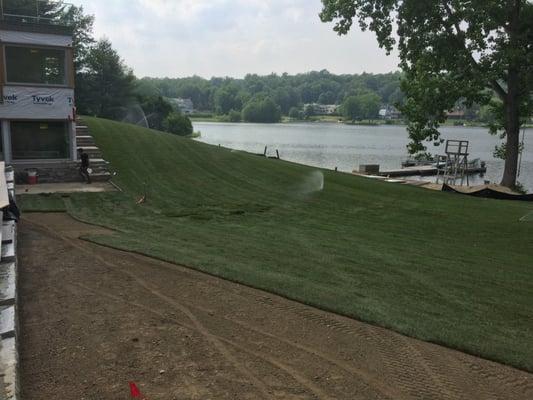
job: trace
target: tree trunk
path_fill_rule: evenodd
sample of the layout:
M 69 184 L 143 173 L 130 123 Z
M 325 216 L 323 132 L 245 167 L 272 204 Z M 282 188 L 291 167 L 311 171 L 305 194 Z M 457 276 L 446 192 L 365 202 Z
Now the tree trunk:
M 517 101 L 512 101 L 505 104 L 506 110 L 506 157 L 503 178 L 501 184 L 506 187 L 513 188 L 516 186 L 516 182 L 518 169 L 519 149 L 520 123 L 518 105 Z
M 520 125 L 520 81 L 519 68 L 515 57 L 511 55 L 509 61 L 507 81 L 507 95 L 504 100 L 505 114 L 506 148 L 506 157 L 503 178 L 501 184 L 512 189 L 516 186 L 516 182 L 518 169 Z M 518 45 L 517 36 L 518 35 L 520 11 L 520 0 L 509 0 L 509 24 L 508 28 L 510 45 L 510 49 L 516 49 Z

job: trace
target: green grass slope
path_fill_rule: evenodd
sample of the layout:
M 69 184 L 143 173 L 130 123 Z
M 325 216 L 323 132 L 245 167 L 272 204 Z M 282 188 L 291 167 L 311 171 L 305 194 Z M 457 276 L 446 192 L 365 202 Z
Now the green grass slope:
M 533 209 L 530 204 L 479 199 L 384 183 L 356 177 L 258 157 L 116 122 L 86 118 L 92 133 L 118 175 L 115 180 L 125 193 L 73 195 L 64 204 L 75 217 L 117 229 L 116 236 L 92 238 L 99 243 L 140 252 L 273 292 L 313 305 L 384 326 L 414 337 L 442 344 L 533 371 L 533 224 L 518 221 Z M 47 200 L 57 209 L 58 196 L 45 199 L 25 197 L 20 200 L 24 209 L 45 209 Z M 147 188 L 147 204 L 135 204 Z M 320 174 L 324 176 L 324 190 L 317 192 Z

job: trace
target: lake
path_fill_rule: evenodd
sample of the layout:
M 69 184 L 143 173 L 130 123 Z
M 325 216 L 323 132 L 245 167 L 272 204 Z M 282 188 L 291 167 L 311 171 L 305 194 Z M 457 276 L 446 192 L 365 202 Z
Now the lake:
M 408 139 L 405 127 L 384 125 L 376 126 L 358 126 L 335 123 L 240 124 L 201 122 L 194 122 L 194 130 L 201 132 L 201 137 L 197 140 L 211 144 L 254 153 L 263 153 L 264 147 L 268 145 L 268 155 L 274 155 L 277 148 L 282 159 L 312 166 L 329 169 L 337 168 L 342 171 L 350 172 L 358 168 L 359 164 L 379 164 L 383 170 L 400 168 L 402 161 L 408 158 L 406 147 Z M 471 178 L 471 184 L 482 184 L 486 180 L 499 183 L 503 172 L 503 161 L 494 158 L 492 152 L 500 140 L 496 137 L 489 135 L 486 128 L 445 127 L 441 129 L 443 139 L 470 140 L 470 160 L 478 158 L 487 162 L 487 173 L 483 176 L 476 175 Z M 529 192 L 533 192 L 533 129 L 527 129 L 525 136 L 525 149 L 522 159 L 521 175 L 518 180 L 527 188 Z M 444 154 L 444 145 L 436 148 L 430 143 L 428 149 L 433 153 Z M 424 180 L 431 180 L 431 177 L 423 177 Z

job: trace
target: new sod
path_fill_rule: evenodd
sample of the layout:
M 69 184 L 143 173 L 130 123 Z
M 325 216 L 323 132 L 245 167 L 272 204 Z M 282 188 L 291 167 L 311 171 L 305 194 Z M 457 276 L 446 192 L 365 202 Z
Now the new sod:
M 150 255 L 273 292 L 309 304 L 384 326 L 409 335 L 533 371 L 533 223 L 518 221 L 533 210 L 530 204 L 479 199 L 374 181 L 324 170 L 325 185 L 323 191 L 314 191 L 308 184 L 316 169 L 211 146 L 175 136 L 106 120 L 86 118 L 92 134 L 117 173 L 116 181 L 125 193 L 77 194 L 67 198 L 22 196 L 20 201 L 24 211 L 66 208 L 75 217 L 119 230 L 115 236 L 91 237 L 95 242 Z M 146 191 L 148 201 L 140 206 L 135 203 Z

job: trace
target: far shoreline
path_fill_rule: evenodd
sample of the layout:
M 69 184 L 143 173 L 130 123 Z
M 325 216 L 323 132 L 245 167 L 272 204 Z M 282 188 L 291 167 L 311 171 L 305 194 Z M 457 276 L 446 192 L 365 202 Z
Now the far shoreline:
M 239 121 L 229 121 L 223 120 L 217 117 L 189 117 L 192 123 L 231 124 L 270 125 L 312 124 L 322 124 L 355 126 L 374 127 L 390 126 L 403 127 L 408 126 L 405 122 L 398 120 L 394 120 L 391 122 L 381 120 L 371 121 L 349 122 L 343 121 L 339 119 L 329 118 L 324 118 L 309 120 L 292 120 L 285 118 L 278 122 L 267 123 Z M 484 128 L 489 129 L 489 126 L 485 124 L 468 122 L 454 121 L 448 121 L 440 126 L 442 127 L 473 128 Z M 526 124 L 520 129 L 533 129 L 533 124 Z

